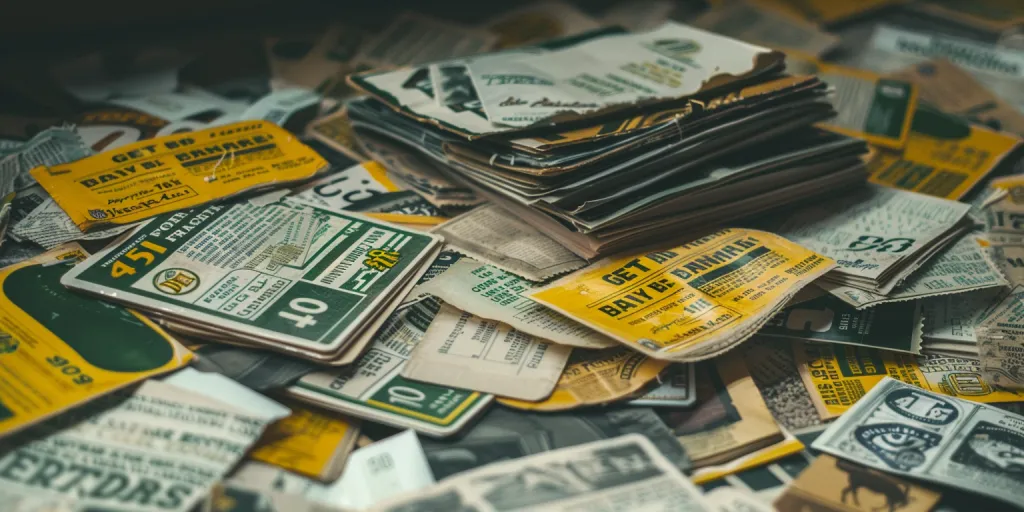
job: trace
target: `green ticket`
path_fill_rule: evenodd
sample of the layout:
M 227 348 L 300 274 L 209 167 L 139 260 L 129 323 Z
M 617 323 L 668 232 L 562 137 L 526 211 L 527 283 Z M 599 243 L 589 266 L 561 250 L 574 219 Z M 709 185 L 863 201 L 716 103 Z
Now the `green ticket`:
M 493 399 L 493 395 L 410 380 L 401 377 L 402 370 L 407 363 L 414 347 L 422 337 L 429 321 L 421 323 L 417 318 L 437 313 L 420 309 L 430 309 L 428 305 L 416 304 L 393 314 L 378 332 L 370 348 L 353 366 L 340 371 L 314 373 L 307 375 L 286 391 L 294 397 L 331 409 L 401 428 L 409 428 L 438 438 L 455 434 L 469 421 L 482 412 Z
M 151 321 L 131 311 L 71 292 L 60 284 L 60 279 L 76 261 L 87 255 L 78 244 L 68 244 L 62 247 L 0 270 L 0 437 L 4 436 L 124 387 L 187 365 L 193 355 Z
M 246 201 L 202 207 L 161 215 L 139 227 L 134 233 L 75 267 L 60 282 L 71 288 L 97 294 L 145 310 L 224 333 L 225 337 L 322 354 L 336 354 L 354 340 L 396 297 L 396 292 L 421 271 L 440 241 L 436 237 L 356 215 L 289 199 L 269 204 L 259 205 Z

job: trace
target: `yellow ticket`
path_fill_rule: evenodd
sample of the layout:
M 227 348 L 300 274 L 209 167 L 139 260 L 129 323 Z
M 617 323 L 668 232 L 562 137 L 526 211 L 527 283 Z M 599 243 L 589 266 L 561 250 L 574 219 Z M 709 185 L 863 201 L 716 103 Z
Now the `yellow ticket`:
M 294 413 L 269 427 L 250 455 L 252 459 L 324 481 L 332 481 L 340 476 L 348 455 L 353 449 L 359 434 L 359 422 L 332 413 L 322 412 L 300 403 L 288 403 Z
M 995 131 L 977 124 L 971 123 L 959 117 L 942 113 L 934 109 L 923 106 L 916 113 L 910 135 L 904 148 L 901 152 L 878 151 L 868 166 L 870 182 L 953 200 L 960 199 L 994 170 L 1021 142 L 1021 137 L 1009 132 Z
M 630 397 L 654 380 L 669 362 L 653 359 L 624 347 L 615 347 L 610 349 L 595 350 L 575 349 L 572 354 L 552 394 L 545 400 L 533 402 L 507 398 L 498 398 L 498 402 L 510 407 L 523 410 L 544 411 L 557 411 L 607 403 Z
M 0 270 L 0 413 L 0 436 L 7 435 L 59 413 L 141 380 L 182 367 L 191 360 L 192 354 L 146 318 L 124 308 L 71 292 L 60 284 L 60 279 L 77 261 L 88 256 L 77 244 L 69 244 L 36 257 Z
M 747 229 L 725 229 L 674 248 L 631 256 L 603 260 L 532 293 L 532 298 L 591 328 L 655 358 L 684 362 L 708 358 L 728 350 L 749 337 L 798 291 L 833 267 L 833 261 L 775 234 Z
M 834 418 L 844 413 L 886 376 L 938 393 L 980 403 L 991 403 L 1024 401 L 1024 393 L 992 386 L 982 379 L 979 362 L 975 360 L 941 356 L 923 356 L 845 345 L 793 342 L 793 351 L 801 376 L 822 419 Z
M 50 167 L 40 166 L 30 172 L 81 230 L 88 231 L 109 224 L 130 224 L 161 213 L 195 206 L 253 189 L 308 179 L 329 166 L 322 157 L 287 131 L 266 121 L 246 121 L 199 131 L 175 134 L 126 145 L 71 163 Z

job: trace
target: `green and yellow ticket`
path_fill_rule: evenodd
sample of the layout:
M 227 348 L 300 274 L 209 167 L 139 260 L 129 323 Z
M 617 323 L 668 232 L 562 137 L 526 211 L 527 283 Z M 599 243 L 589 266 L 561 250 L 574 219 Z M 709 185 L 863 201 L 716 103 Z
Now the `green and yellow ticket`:
M 0 270 L 0 436 L 7 435 L 123 387 L 186 365 L 193 355 L 149 320 L 125 308 L 72 292 L 60 284 L 61 278 L 86 254 L 78 245 L 70 244 Z

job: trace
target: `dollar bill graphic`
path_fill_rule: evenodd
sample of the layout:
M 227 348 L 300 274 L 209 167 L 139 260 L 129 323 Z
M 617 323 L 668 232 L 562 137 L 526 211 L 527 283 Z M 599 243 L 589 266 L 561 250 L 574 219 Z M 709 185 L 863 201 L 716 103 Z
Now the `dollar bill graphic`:
M 1024 389 L 1024 351 L 1020 348 L 1024 333 L 1024 325 L 1021 321 L 1024 315 L 1024 285 L 1018 285 L 1000 302 L 991 311 L 981 322 L 975 330 L 983 375 L 993 384 L 1014 389 Z

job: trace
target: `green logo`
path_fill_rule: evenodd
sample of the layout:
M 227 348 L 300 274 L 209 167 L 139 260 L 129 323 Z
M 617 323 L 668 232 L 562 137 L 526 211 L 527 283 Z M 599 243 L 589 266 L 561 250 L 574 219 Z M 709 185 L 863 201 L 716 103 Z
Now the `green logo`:
M 643 45 L 646 48 L 663 56 L 680 62 L 697 69 L 701 67 L 692 59 L 703 50 L 700 44 L 693 40 L 689 39 L 659 39 Z
M 173 268 L 159 272 L 154 278 L 153 283 L 156 288 L 162 292 L 171 295 L 181 295 L 186 294 L 198 287 L 200 280 L 198 276 L 193 272 L 185 269 Z

